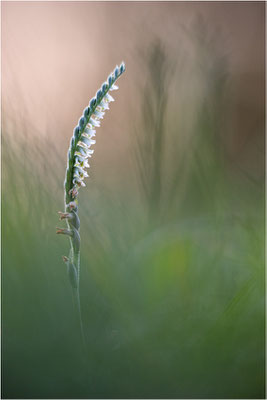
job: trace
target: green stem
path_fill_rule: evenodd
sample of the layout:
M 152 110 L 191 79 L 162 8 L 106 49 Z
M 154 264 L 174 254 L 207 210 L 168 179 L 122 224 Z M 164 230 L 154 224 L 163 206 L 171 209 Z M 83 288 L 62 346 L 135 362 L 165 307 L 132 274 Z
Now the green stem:
M 77 288 L 73 288 L 73 293 L 75 306 L 79 320 L 79 322 L 81 338 L 83 344 L 84 350 L 86 349 L 84 331 L 82 319 L 80 301 L 80 251 L 76 252 L 73 252 L 73 264 L 75 265 L 77 272 Z M 73 249 L 73 245 L 72 243 L 72 247 Z
M 74 307 L 79 320 L 80 331 L 82 343 L 83 343 L 84 350 L 86 350 L 85 339 L 83 325 L 81 312 L 80 299 L 80 251 L 75 251 L 75 247 L 74 240 L 71 236 L 70 238 L 70 251 L 69 258 L 71 263 L 75 266 L 77 274 L 77 283 L 76 287 L 72 287 L 73 291 Z M 67 222 L 68 229 L 72 229 L 68 221 Z
M 80 281 L 80 251 L 77 252 L 74 252 L 73 255 L 73 263 L 75 266 L 77 270 L 77 286 L 79 291 Z
M 86 350 L 86 345 L 83 326 L 82 318 L 81 313 L 80 301 L 80 297 L 79 288 L 73 288 L 74 305 L 77 313 L 76 315 L 78 316 L 80 329 L 81 340 L 83 345 L 84 350 Z

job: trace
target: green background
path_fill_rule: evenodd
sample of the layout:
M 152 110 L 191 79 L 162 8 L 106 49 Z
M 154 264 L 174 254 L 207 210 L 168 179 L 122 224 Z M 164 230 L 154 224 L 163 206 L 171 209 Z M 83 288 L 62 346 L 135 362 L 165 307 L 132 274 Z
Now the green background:
M 81 305 L 86 341 L 86 350 L 82 345 L 72 300 L 72 293 L 62 256 L 68 254 L 68 240 L 55 234 L 55 227 L 65 225 L 58 221 L 57 210 L 63 211 L 63 185 L 68 144 L 75 121 L 57 142 L 55 131 L 46 136 L 28 134 L 30 122 L 25 117 L 18 121 L 15 114 L 3 112 L 2 148 L 2 398 L 264 398 L 265 388 L 264 213 L 264 111 L 258 118 L 259 123 L 250 133 L 244 159 L 240 162 L 242 132 L 232 127 L 237 111 L 232 107 L 231 71 L 228 67 L 228 57 L 222 49 L 217 34 L 210 33 L 204 20 L 197 18 L 191 28 L 194 62 L 189 63 L 193 89 L 198 84 L 201 90 L 188 96 L 182 82 L 188 78 L 188 71 L 161 38 L 150 40 L 145 52 L 141 45 L 137 50 L 139 70 L 134 70 L 126 55 L 126 71 L 119 81 L 120 90 L 113 94 L 122 106 L 130 97 L 132 102 L 121 110 L 115 101 L 96 134 L 105 142 L 105 125 L 131 140 L 128 149 L 129 164 L 120 163 L 115 179 L 110 158 L 101 172 L 93 167 L 101 148 L 97 149 L 91 161 L 92 176 L 79 194 L 79 212 L 81 223 Z M 123 128 L 112 119 L 113 111 L 126 114 L 128 119 Z M 264 107 L 262 84 L 255 96 L 256 109 Z M 253 118 L 255 108 L 248 106 L 241 116 L 241 120 Z M 114 158 L 121 142 L 115 136 Z M 136 86 L 133 93 L 129 81 Z M 87 93 L 88 101 L 94 93 Z M 110 71 L 114 65 L 105 65 Z

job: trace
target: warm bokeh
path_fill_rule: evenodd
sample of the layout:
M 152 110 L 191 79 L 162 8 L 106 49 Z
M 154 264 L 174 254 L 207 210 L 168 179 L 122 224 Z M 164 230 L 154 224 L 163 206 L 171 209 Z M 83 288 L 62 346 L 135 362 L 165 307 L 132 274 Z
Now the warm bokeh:
M 129 156 L 130 138 L 134 133 L 128 129 L 136 123 L 139 99 L 138 94 L 147 74 L 144 63 L 144 58 L 155 40 L 159 39 L 164 47 L 168 63 L 172 65 L 171 70 L 166 70 L 170 90 L 174 91 L 175 101 L 169 111 L 184 115 L 183 107 L 187 104 L 188 119 L 201 99 L 211 76 L 209 69 L 224 68 L 227 75 L 226 85 L 230 103 L 223 117 L 223 122 L 228 124 L 226 137 L 229 153 L 243 167 L 250 161 L 249 168 L 253 168 L 253 174 L 262 174 L 262 138 L 264 115 L 264 4 L 260 2 L 189 2 L 169 2 L 163 3 L 143 2 L 2 2 L 2 85 L 3 123 L 10 123 L 10 119 L 24 118 L 28 134 L 46 136 L 50 143 L 65 151 L 67 147 L 70 134 L 83 109 L 104 79 L 116 64 L 124 60 L 127 66 L 127 78 L 121 85 L 121 92 L 109 120 L 104 122 L 103 134 L 99 134 L 95 164 L 103 173 L 103 179 L 107 175 L 106 162 L 112 164 L 112 169 L 121 171 L 121 164 L 116 166 L 118 159 L 125 165 Z M 256 147 L 252 150 L 250 140 L 256 140 Z M 201 56 L 205 65 L 199 65 Z M 184 131 L 182 136 L 188 136 L 188 132 Z M 207 74 L 205 83 L 203 75 Z
M 264 398 L 264 201 L 265 57 L 265 2 L 2 2 L 2 254 L 3 398 Z M 126 71 L 118 82 L 120 89 L 114 93 L 115 100 L 97 132 L 95 152 L 91 161 L 90 176 L 79 196 L 82 246 L 81 253 L 81 303 L 88 351 L 82 353 L 72 308 L 71 291 L 61 256 L 67 252 L 68 245 L 64 239 L 55 235 L 57 211 L 63 209 L 63 184 L 68 146 L 73 130 L 83 110 L 107 76 L 120 61 L 125 61 Z

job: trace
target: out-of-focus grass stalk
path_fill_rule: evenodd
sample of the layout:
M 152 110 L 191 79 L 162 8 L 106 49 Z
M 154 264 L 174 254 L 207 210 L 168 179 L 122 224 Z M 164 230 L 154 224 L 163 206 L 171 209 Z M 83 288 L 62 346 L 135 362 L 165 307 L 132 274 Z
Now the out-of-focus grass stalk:
M 146 83 L 143 94 L 142 103 L 142 118 L 144 133 L 135 135 L 136 145 L 136 150 L 135 154 L 142 191 L 146 202 L 148 215 L 148 221 L 149 225 L 155 225 L 160 217 L 160 207 L 162 191 L 162 182 L 165 141 L 164 121 L 166 117 L 167 99 L 167 86 L 169 67 L 163 45 L 160 41 L 156 41 L 151 47 L 148 54 L 147 64 L 144 69 L 147 68 L 149 74 Z

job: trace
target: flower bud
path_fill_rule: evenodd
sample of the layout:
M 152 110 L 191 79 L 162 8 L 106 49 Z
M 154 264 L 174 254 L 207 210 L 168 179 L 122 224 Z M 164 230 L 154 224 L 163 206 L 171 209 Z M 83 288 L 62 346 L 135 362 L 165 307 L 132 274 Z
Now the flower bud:
M 117 65 L 114 72 L 115 78 L 116 79 L 117 78 L 119 74 L 119 69 Z
M 83 111 L 84 118 L 87 118 L 90 112 L 90 107 L 86 107 Z
M 80 130 L 79 126 L 76 126 L 74 130 L 74 131 L 73 135 L 76 140 L 77 140 L 79 136 Z
M 95 105 L 96 103 L 96 99 L 94 98 L 92 98 L 90 102 L 90 106 L 91 110 Z
M 96 99 L 97 97 L 97 101 L 99 101 L 102 96 L 102 91 L 100 88 L 97 92 Z
M 109 86 L 111 86 L 113 82 L 113 78 L 111 74 L 108 78 L 108 82 Z
M 103 83 L 102 88 L 102 89 L 103 95 L 104 93 L 108 88 L 108 87 L 107 83 Z
M 125 70 L 125 65 L 123 61 L 120 66 L 120 73 L 122 74 Z
M 79 125 L 81 129 L 84 127 L 85 123 L 85 118 L 83 117 L 81 117 L 79 121 Z

